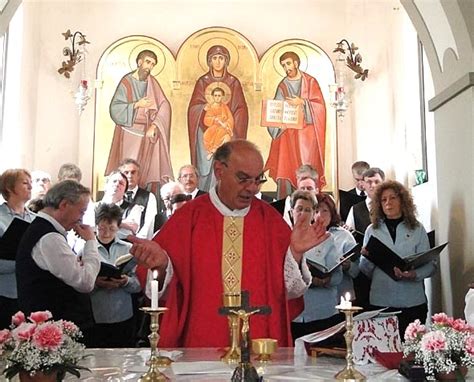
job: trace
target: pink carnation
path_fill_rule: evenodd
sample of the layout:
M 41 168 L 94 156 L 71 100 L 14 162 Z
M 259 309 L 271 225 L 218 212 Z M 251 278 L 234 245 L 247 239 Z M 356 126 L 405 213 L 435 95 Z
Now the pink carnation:
M 404 335 L 404 339 L 407 341 L 412 341 L 416 339 L 420 333 L 421 335 L 425 333 L 426 329 L 425 325 L 421 324 L 419 319 L 416 319 L 414 322 L 409 324 L 406 330 Z
M 452 328 L 458 331 L 470 331 L 471 329 L 470 325 L 467 324 L 465 320 L 461 319 L 455 319 L 452 324 Z
M 432 316 L 432 319 L 433 323 L 441 325 L 450 325 L 453 321 L 453 319 L 445 314 L 446 313 L 437 313 Z
M 22 341 L 26 341 L 30 339 L 35 331 L 36 327 L 36 324 L 31 323 L 27 323 L 25 322 L 13 330 L 12 334 L 15 340 Z
M 11 338 L 11 335 L 9 330 L 7 329 L 3 329 L 5 330 L 0 330 L 0 347 L 7 341 Z
M 60 320 L 59 322 L 63 329 L 68 335 L 73 336 L 77 335 L 79 333 L 79 329 L 73 322 L 64 320 Z
M 64 341 L 63 336 L 63 332 L 60 326 L 59 326 L 54 323 L 44 323 L 39 325 L 33 337 L 33 342 L 37 348 L 44 350 L 57 350 Z
M 14 326 L 18 326 L 25 322 L 26 321 L 24 313 L 22 311 L 18 311 L 14 316 L 13 314 L 11 321 Z
M 39 324 L 48 320 L 52 318 L 52 315 L 50 311 L 46 310 L 47 311 L 42 311 L 32 312 L 28 318 L 29 318 L 29 320 L 38 324 Z
M 474 335 L 470 335 L 470 336 L 466 338 L 465 345 L 466 352 L 472 356 L 474 356 Z
M 426 351 L 433 352 L 446 349 L 446 339 L 444 333 L 440 330 L 429 332 L 424 335 L 421 341 L 421 350 Z

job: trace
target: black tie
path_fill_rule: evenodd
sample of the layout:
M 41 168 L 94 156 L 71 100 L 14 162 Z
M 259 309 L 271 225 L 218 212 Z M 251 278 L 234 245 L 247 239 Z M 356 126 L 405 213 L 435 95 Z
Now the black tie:
M 365 197 L 366 195 L 364 191 L 363 190 L 360 192 L 360 196 L 362 197 Z
M 126 201 L 130 203 L 133 201 L 132 195 L 133 197 L 133 191 L 127 191 L 126 194 Z

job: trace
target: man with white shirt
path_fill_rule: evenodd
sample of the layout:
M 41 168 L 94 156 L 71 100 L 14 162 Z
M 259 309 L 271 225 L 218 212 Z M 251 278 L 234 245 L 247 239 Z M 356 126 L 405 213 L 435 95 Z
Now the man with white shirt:
M 355 187 L 347 191 L 343 192 L 340 189 L 339 193 L 340 203 L 339 210 L 342 221 L 346 221 L 350 208 L 355 204 L 363 200 L 366 196 L 364 180 L 363 173 L 371 167 L 367 162 L 363 161 L 357 161 L 352 164 L 351 169 Z
M 17 251 L 16 266 L 19 308 L 27 315 L 35 311 L 49 310 L 55 319 L 63 319 L 72 321 L 77 324 L 83 332 L 86 346 L 88 342 L 88 332 L 93 324 L 93 320 L 88 293 L 93 290 L 100 267 L 100 260 L 93 228 L 82 224 L 82 218 L 87 208 L 90 197 L 90 190 L 73 180 L 67 180 L 57 184 L 50 189 L 44 199 L 44 209 L 40 212 L 22 237 Z M 69 246 L 66 240 L 67 231 L 73 229 L 86 241 L 82 258 L 78 259 Z
M 246 289 L 250 294 L 250 302 L 252 306 L 269 305 L 273 311 L 271 315 L 254 317 L 251 328 L 251 338 L 268 337 L 277 339 L 280 346 L 292 345 L 290 322 L 302 309 L 296 309 L 296 302 L 305 292 L 311 281 L 311 276 L 305 262 L 301 262 L 304 251 L 327 239 L 325 228 L 319 220 L 311 226 L 310 219 L 299 221 L 292 232 L 275 209 L 254 197 L 266 179 L 263 173 L 263 158 L 257 147 L 251 142 L 244 140 L 233 140 L 219 147 L 215 153 L 213 166 L 217 184 L 208 194 L 186 204 L 175 213 L 152 241 L 130 238 L 133 245 L 131 252 L 143 264 L 158 271 L 159 280 L 165 291 L 164 299 L 169 310 L 162 318 L 160 344 L 164 347 L 223 347 L 229 345 L 229 331 L 227 317 L 218 315 L 218 308 L 223 305 L 223 294 L 235 295 Z
M 354 236 L 358 243 L 362 243 L 366 228 L 371 224 L 370 217 L 370 212 L 371 202 L 376 190 L 377 186 L 385 181 L 385 173 L 379 168 L 374 167 L 367 170 L 363 173 L 364 187 L 367 196 L 365 200 L 354 205 L 350 210 L 347 218 L 346 225 L 350 230 L 355 231 Z M 370 279 L 361 272 L 353 279 L 355 295 L 356 295 L 355 303 L 360 306 L 366 309 L 370 306 L 369 300 L 370 286 Z
M 354 205 L 349 211 L 346 222 L 346 226 L 351 230 L 355 230 L 359 232 L 363 235 L 370 222 L 370 205 L 377 186 L 385 180 L 385 174 L 380 168 L 374 167 L 367 170 L 363 173 L 364 185 L 365 193 L 367 194 L 367 198 L 363 201 Z
M 178 174 L 178 180 L 184 187 L 186 195 L 190 195 L 192 199 L 197 198 L 195 197 L 208 193 L 199 189 L 198 188 L 199 178 L 199 174 L 197 168 L 190 164 L 188 164 L 181 167 Z
M 139 205 L 143 207 L 141 215 L 140 226 L 136 236 L 143 238 L 152 239 L 154 232 L 154 227 L 155 217 L 157 214 L 157 201 L 155 195 L 145 189 L 138 187 L 138 181 L 140 177 L 140 165 L 136 160 L 129 158 L 125 158 L 120 164 L 119 170 L 128 178 L 128 189 L 126 192 L 126 200 L 131 203 Z

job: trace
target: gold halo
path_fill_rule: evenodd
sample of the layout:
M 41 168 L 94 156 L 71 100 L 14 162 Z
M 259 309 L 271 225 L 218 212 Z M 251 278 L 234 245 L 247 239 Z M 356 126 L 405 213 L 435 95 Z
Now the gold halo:
M 199 63 L 201 67 L 205 72 L 209 72 L 209 67 L 207 63 L 207 53 L 210 48 L 215 45 L 221 45 L 225 47 L 229 52 L 230 59 L 229 60 L 229 64 L 227 67 L 227 72 L 232 72 L 238 65 L 239 59 L 239 55 L 238 50 L 234 43 L 226 38 L 220 37 L 214 37 L 204 41 L 201 45 L 198 52 L 198 57 Z
M 289 51 L 293 51 L 299 56 L 300 60 L 299 70 L 305 72 L 307 71 L 308 61 L 309 61 L 308 56 L 306 52 L 303 48 L 296 45 L 290 44 L 292 45 L 286 45 L 281 47 L 274 52 L 273 59 L 273 65 L 276 72 L 283 77 L 286 77 L 286 73 L 283 68 L 280 62 L 280 56 Z
M 214 102 L 213 98 L 211 94 L 213 90 L 217 87 L 221 88 L 225 91 L 225 96 L 223 97 L 222 102 L 226 104 L 230 101 L 232 94 L 230 87 L 226 84 L 222 82 L 216 81 L 217 82 L 213 82 L 206 87 L 205 92 L 205 97 L 208 103 L 211 104 Z
M 143 50 L 149 50 L 153 51 L 156 55 L 158 60 L 156 64 L 152 70 L 151 73 L 154 77 L 158 76 L 163 70 L 165 66 L 166 62 L 166 58 L 161 48 L 156 45 L 152 43 L 140 43 L 133 48 L 130 52 L 129 57 L 129 64 L 132 71 L 136 69 L 137 67 L 136 59 L 139 53 Z

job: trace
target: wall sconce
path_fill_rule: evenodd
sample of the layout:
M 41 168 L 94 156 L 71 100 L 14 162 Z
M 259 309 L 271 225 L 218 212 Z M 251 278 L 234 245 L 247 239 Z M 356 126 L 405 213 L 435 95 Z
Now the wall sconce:
M 362 57 L 359 53 L 354 52 L 359 49 L 354 44 L 350 44 L 346 39 L 342 39 L 337 45 L 333 52 L 338 52 L 339 54 L 336 60 L 335 68 L 336 74 L 336 84 L 330 86 L 330 91 L 334 96 L 331 106 L 335 108 L 338 116 L 342 121 L 343 117 L 348 108 L 349 100 L 346 83 L 346 67 L 347 67 L 357 74 L 353 77 L 356 79 L 361 79 L 363 82 L 368 76 L 368 69 L 364 69 L 361 67 Z
M 79 31 L 75 31 L 73 35 L 69 29 L 64 33 L 62 33 L 65 39 L 71 41 L 71 48 L 67 47 L 63 47 L 63 55 L 69 58 L 67 61 L 62 61 L 62 66 L 58 69 L 58 73 L 65 76 L 66 78 L 70 78 L 70 73 L 74 70 L 74 66 L 85 58 L 85 53 L 84 49 L 78 49 L 82 46 L 89 43 L 86 39 L 84 34 Z M 76 40 L 78 37 L 78 41 Z

